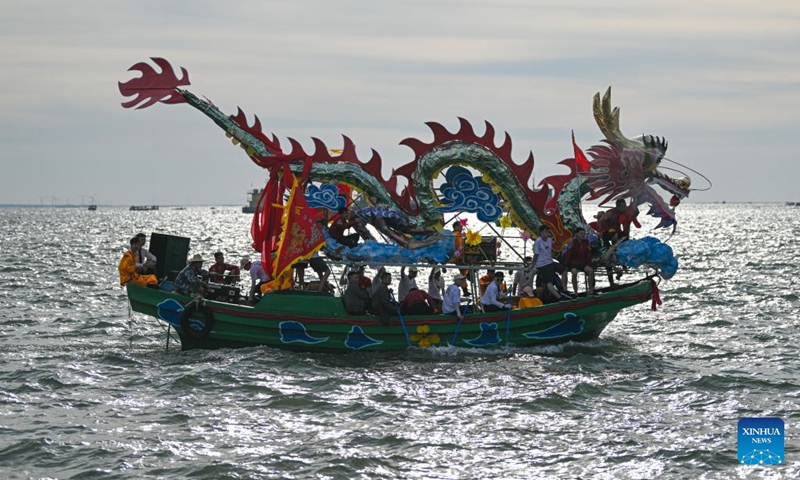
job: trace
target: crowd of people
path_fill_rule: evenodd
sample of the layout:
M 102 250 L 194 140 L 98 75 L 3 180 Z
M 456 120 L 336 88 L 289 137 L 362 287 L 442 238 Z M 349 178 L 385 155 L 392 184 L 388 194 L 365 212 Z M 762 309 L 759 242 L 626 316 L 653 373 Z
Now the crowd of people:
M 560 263 L 553 258 L 553 236 L 548 227 L 542 226 L 533 246 L 533 256 L 524 256 L 522 266 L 514 271 L 510 287 L 506 285 L 504 272 L 489 268 L 478 280 L 474 269 L 459 269 L 450 284 L 446 284 L 444 266 L 431 266 L 426 290 L 420 289 L 417 283 L 419 268 L 401 266 L 396 299 L 392 288 L 392 274 L 381 266 L 373 279 L 366 277 L 364 265 L 347 268 L 340 281 L 344 289 L 341 296 L 344 308 L 349 315 L 378 315 L 383 323 L 398 315 L 454 315 L 461 319 L 468 309 L 494 312 L 517 308 L 528 308 L 575 297 L 578 292 L 578 274 L 585 273 L 588 296 L 595 293 L 594 269 L 596 253 L 587 237 L 587 231 L 579 228 L 572 231 L 572 238 L 562 253 Z M 240 281 L 243 270 L 250 274 L 249 287 L 245 296 L 249 304 L 256 304 L 263 294 L 293 289 L 297 285 L 317 292 L 332 292 L 333 288 L 327 281 L 332 270 L 317 252 L 308 262 L 299 262 L 275 279 L 266 274 L 263 262 L 244 256 L 237 265 L 226 263 L 224 253 L 219 251 L 214 254 L 214 261 L 207 271 L 203 268 L 204 260 L 200 254 L 193 255 L 182 270 L 173 278 L 172 287 L 175 292 L 188 296 L 205 296 L 209 290 L 209 283 L 236 286 Z M 129 240 L 130 246 L 119 263 L 120 284 L 124 286 L 130 283 L 155 288 L 164 280 L 156 277 L 157 258 L 145 248 L 147 237 L 142 232 Z M 597 215 L 597 222 L 591 224 L 607 247 L 612 247 L 628 237 L 631 223 L 640 228 L 637 218 L 638 210 L 620 198 L 614 208 Z M 360 235 L 346 232 L 361 225 L 361 220 L 344 208 L 329 227 L 329 235 L 341 244 L 351 247 L 357 245 Z M 452 224 L 455 241 L 455 255 L 449 263 L 461 264 L 464 246 L 463 224 L 457 221 Z M 319 282 L 306 284 L 303 270 L 310 265 L 319 278 Z M 479 289 L 479 299 L 472 303 L 469 281 L 474 281 Z M 572 273 L 572 293 L 567 290 L 567 279 Z

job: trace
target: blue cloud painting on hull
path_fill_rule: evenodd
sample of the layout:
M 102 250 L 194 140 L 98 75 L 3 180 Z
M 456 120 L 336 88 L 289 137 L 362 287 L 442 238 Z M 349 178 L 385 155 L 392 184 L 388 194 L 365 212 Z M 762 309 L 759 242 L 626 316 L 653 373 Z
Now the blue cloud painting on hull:
M 524 333 L 523 335 L 528 338 L 545 340 L 580 334 L 584 330 L 585 320 L 571 312 L 564 315 L 564 320 L 553 326 L 544 330 L 540 331 Z
M 497 323 L 480 323 L 481 332 L 480 335 L 473 339 L 463 341 L 469 345 L 479 347 L 479 346 L 494 345 L 499 344 L 501 340 L 499 334 Z
M 367 335 L 360 326 L 352 326 L 348 334 L 345 344 L 348 348 L 358 350 L 370 346 L 382 344 L 384 341 L 373 339 Z
M 311 337 L 307 332 L 305 325 L 296 321 L 284 321 L 279 324 L 279 329 L 281 337 L 281 341 L 285 343 L 294 343 L 315 344 L 322 343 L 328 340 L 329 337 L 319 338 Z

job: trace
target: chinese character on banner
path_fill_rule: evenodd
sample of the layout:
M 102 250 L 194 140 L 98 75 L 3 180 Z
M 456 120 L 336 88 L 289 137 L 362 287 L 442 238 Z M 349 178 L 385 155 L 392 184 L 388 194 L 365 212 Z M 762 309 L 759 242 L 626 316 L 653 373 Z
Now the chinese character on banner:
M 322 231 L 317 222 L 317 216 L 315 210 L 309 206 L 297 179 L 294 178 L 289 200 L 285 206 L 282 220 L 283 228 L 283 234 L 278 243 L 277 252 L 274 266 L 275 278 L 291 268 L 294 263 L 307 259 L 323 246 L 325 241 Z

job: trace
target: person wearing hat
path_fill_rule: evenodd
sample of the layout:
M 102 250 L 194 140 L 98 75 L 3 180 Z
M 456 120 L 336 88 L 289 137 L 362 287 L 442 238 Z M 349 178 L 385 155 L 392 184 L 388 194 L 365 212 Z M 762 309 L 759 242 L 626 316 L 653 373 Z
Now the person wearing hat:
M 121 260 L 118 267 L 120 278 L 120 283 L 123 287 L 129 283 L 143 286 L 158 285 L 158 281 L 155 275 L 147 274 L 141 274 L 141 271 L 137 268 L 136 263 L 141 245 L 138 237 L 134 237 L 129 240 L 130 249 L 126 251 Z
M 239 263 L 242 270 L 246 270 L 250 272 L 251 280 L 251 286 L 249 296 L 248 294 L 249 303 L 253 304 L 255 299 L 256 293 L 260 293 L 260 284 L 268 282 L 268 277 L 265 272 L 261 261 L 252 262 L 249 256 L 244 256 Z
M 518 308 L 522 309 L 526 308 L 530 308 L 543 305 L 543 303 L 540 299 L 535 296 L 534 288 L 530 284 L 522 289 L 522 295 L 519 301 Z
M 196 254 L 189 259 L 187 265 L 176 277 L 174 283 L 174 292 L 187 296 L 203 296 L 207 293 L 208 287 L 204 280 L 208 275 L 208 271 L 202 268 L 204 262 L 200 254 Z
M 406 275 L 405 270 L 405 265 L 401 269 L 401 276 L 400 281 L 398 287 L 398 302 L 402 303 L 405 299 L 412 287 L 418 289 L 415 278 L 416 278 L 418 271 L 417 267 L 413 266 L 410 267 L 408 275 Z
M 486 288 L 485 294 L 481 297 L 481 304 L 485 312 L 493 312 L 511 308 L 511 304 L 508 300 L 508 296 L 502 290 L 500 286 L 504 279 L 504 275 L 502 271 L 494 272 L 493 280 Z
M 459 321 L 463 321 L 463 315 L 461 311 L 461 290 L 466 286 L 466 277 L 460 273 L 455 276 L 452 284 L 448 286 L 444 293 L 441 312 L 446 315 L 451 315 L 455 314 L 458 317 Z

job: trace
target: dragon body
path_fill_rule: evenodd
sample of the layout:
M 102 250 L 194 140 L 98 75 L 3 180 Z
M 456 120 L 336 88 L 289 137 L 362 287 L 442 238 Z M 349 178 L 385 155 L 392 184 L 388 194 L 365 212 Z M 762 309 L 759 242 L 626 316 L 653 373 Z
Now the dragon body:
M 511 158 L 512 142 L 507 132 L 501 145 L 495 144 L 495 128 L 486 121 L 484 135 L 478 135 L 468 121 L 459 118 L 459 129 L 453 133 L 434 121 L 427 124 L 434 136 L 430 142 L 409 138 L 399 142 L 413 150 L 416 158 L 394 170 L 388 180 L 382 177 L 382 159 L 375 150 L 366 162 L 357 157 L 354 142 L 344 135 L 342 149 L 333 151 L 319 139 L 313 138 L 314 152 L 306 152 L 297 140 L 289 139 L 289 148 L 283 148 L 276 135 L 267 136 L 257 116 L 251 124 L 241 109 L 234 115 L 226 115 L 208 100 L 202 99 L 181 87 L 189 85 L 188 74 L 183 67 L 179 78 L 167 60 L 153 58 L 161 73 L 144 61 L 133 66 L 128 70 L 141 72 L 141 76 L 119 84 L 120 92 L 127 97 L 136 96 L 122 106 L 144 108 L 160 102 L 170 104 L 187 103 L 203 113 L 224 130 L 233 143 L 240 146 L 254 163 L 268 170 L 284 169 L 311 182 L 347 184 L 359 191 L 373 204 L 386 206 L 398 212 L 413 230 L 439 231 L 444 227 L 443 207 L 447 202 L 438 195 L 434 180 L 444 171 L 453 166 L 469 167 L 482 173 L 481 180 L 503 199 L 502 210 L 522 229 L 536 236 L 541 225 L 547 225 L 553 232 L 555 249 L 560 249 L 571 237 L 570 230 L 575 227 L 588 227 L 581 211 L 581 200 L 588 195 L 588 199 L 601 199 L 604 203 L 620 198 L 630 198 L 636 204 L 649 203 L 650 213 L 662 219 L 662 226 L 674 225 L 674 211 L 652 187 L 657 184 L 680 199 L 688 195 L 688 179 L 674 180 L 657 170 L 667 148 L 666 140 L 648 136 L 629 139 L 619 131 L 619 108 L 611 108 L 610 87 L 601 100 L 598 93 L 594 99 L 594 117 L 605 137 L 604 143 L 590 148 L 588 166 L 581 167 L 575 157 L 561 161 L 568 173 L 544 178 L 535 189 L 530 185 L 535 163 L 532 152 L 521 165 Z M 398 191 L 401 180 L 404 187 Z

